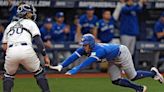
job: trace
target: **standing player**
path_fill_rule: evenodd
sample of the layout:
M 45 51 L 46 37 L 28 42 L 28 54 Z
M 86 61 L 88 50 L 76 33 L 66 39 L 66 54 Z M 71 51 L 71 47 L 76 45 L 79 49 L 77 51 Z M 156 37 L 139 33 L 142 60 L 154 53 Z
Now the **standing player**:
M 42 92 L 50 92 L 46 77 L 43 69 L 40 65 L 40 62 L 35 52 L 32 47 L 32 39 L 34 40 L 38 48 L 41 52 L 44 57 L 46 67 L 47 66 L 49 66 L 50 62 L 50 61 L 46 53 L 43 43 L 41 39 L 39 30 L 35 22 L 34 22 L 36 18 L 35 9 L 32 5 L 24 4 L 20 6 L 19 6 L 17 10 L 17 15 L 18 15 L 20 19 L 17 21 L 12 21 L 7 27 L 4 33 L 3 40 L 3 48 L 5 49 L 6 53 L 5 61 L 5 65 L 4 65 L 6 73 L 4 74 L 3 83 L 3 92 L 12 92 L 12 89 L 14 85 L 14 76 L 19 66 L 19 64 L 23 65 L 27 70 L 34 73 L 34 76 L 36 79 L 38 86 L 41 88 Z
M 136 36 L 140 35 L 139 34 L 139 29 L 138 18 L 137 14 L 139 14 L 143 9 L 143 7 L 146 2 L 146 0 L 138 0 L 140 1 L 136 4 L 134 4 L 134 0 L 124 0 L 126 4 L 122 7 L 120 15 L 120 27 L 121 43 L 126 46 L 127 46 L 131 54 L 133 55 L 135 47 L 136 40 Z
M 95 14 L 94 16 L 95 9 L 94 11 L 94 7 L 90 6 L 88 6 L 86 12 L 86 14 L 81 15 L 79 19 L 79 23 L 77 27 L 76 36 L 77 42 L 80 42 L 80 37 L 81 39 L 82 35 L 89 33 L 92 33 L 96 38 L 97 34 L 96 27 L 96 23 L 98 20 L 97 16 Z
M 111 40 L 112 42 L 112 40 L 114 36 L 114 29 L 115 19 L 111 16 L 111 12 L 107 10 L 104 10 L 102 14 L 103 18 L 103 19 L 100 20 L 96 23 L 97 31 L 98 29 L 97 34 L 97 38 L 103 43 L 109 43 Z
M 134 67 L 132 58 L 130 53 L 127 47 L 123 45 L 111 44 L 105 44 L 95 43 L 95 39 L 93 35 L 89 34 L 87 34 L 82 37 L 82 42 L 81 40 L 82 47 L 81 47 L 74 52 L 71 56 L 58 66 L 52 67 L 51 68 L 61 71 L 62 68 L 67 66 L 74 61 L 79 58 L 83 55 L 87 55 L 88 57 L 86 60 L 79 65 L 75 67 L 71 70 L 69 70 L 66 74 L 70 75 L 75 74 L 81 69 L 89 65 L 94 62 L 99 61 L 103 59 L 105 59 L 110 63 L 109 66 L 109 72 L 111 76 L 112 82 L 113 84 L 117 85 L 134 89 L 137 92 L 146 92 L 147 89 L 146 86 L 142 86 L 134 83 L 130 81 L 131 80 L 133 81 L 136 80 L 147 77 L 151 77 L 154 78 L 162 83 L 164 83 L 164 80 L 162 76 L 154 66 L 151 70 L 152 71 L 136 71 Z M 121 76 L 121 70 L 124 70 L 128 78 L 131 79 L 130 80 L 123 78 Z
M 55 20 L 57 21 L 53 24 L 53 31 L 54 29 L 53 33 L 53 37 L 54 35 L 53 40 L 55 42 L 63 42 L 64 40 L 65 30 L 66 24 L 64 22 L 65 17 L 64 19 L 64 13 L 62 12 L 57 12 L 55 16 Z
M 164 40 L 164 11 L 161 15 L 159 20 L 155 23 L 154 30 L 154 40 L 157 41 L 163 42 Z

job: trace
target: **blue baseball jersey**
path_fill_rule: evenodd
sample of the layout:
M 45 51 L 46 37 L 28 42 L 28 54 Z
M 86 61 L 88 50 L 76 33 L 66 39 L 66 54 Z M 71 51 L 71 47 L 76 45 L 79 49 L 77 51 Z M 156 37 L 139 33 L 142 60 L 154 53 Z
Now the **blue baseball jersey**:
M 52 29 L 48 31 L 44 26 L 40 28 L 41 36 L 42 40 L 45 42 L 48 40 L 53 41 L 54 40 L 53 35 L 53 31 L 55 30 Z
M 91 20 L 89 20 L 86 14 L 82 14 L 84 15 L 80 16 L 79 23 L 82 28 L 82 32 L 81 30 L 82 34 L 86 34 L 91 32 L 89 31 L 96 26 L 96 23 L 98 20 L 97 16 L 95 14 Z
M 65 41 L 64 38 L 64 30 L 66 25 L 63 23 L 60 25 L 59 25 L 56 23 L 54 23 L 53 26 L 53 31 L 54 29 L 53 34 L 54 38 L 54 42 L 60 42 L 63 41 L 61 42 Z
M 137 5 L 130 5 L 132 6 L 126 5 L 122 8 L 120 15 L 121 13 L 120 22 L 120 31 L 121 35 L 125 35 L 136 36 L 139 34 L 139 27 L 137 13 L 141 12 L 142 11 L 142 7 L 140 6 L 138 5 L 140 4 L 135 4 Z
M 10 22 L 12 20 L 15 15 L 16 17 L 17 11 L 17 6 L 16 5 L 12 5 L 9 10 L 10 14 L 9 19 Z
M 87 55 L 88 57 L 87 59 L 78 66 L 74 67 L 71 71 L 70 69 L 71 74 L 75 74 L 76 73 L 82 68 L 89 65 L 94 62 L 99 61 L 101 61 L 101 59 L 106 59 L 108 61 L 114 60 L 116 58 L 120 55 L 120 45 L 114 44 L 96 44 L 94 48 L 92 49 L 91 53 L 86 53 L 83 47 L 81 47 L 74 52 L 69 58 L 64 61 L 61 65 L 64 67 L 68 66 L 69 64 L 73 62 L 77 59 L 84 55 Z
M 98 35 L 97 36 L 99 40 L 101 40 L 102 43 L 107 43 L 111 41 L 114 36 L 114 32 L 113 34 L 114 30 L 114 26 L 115 22 L 116 22 L 114 18 L 113 17 L 107 22 L 102 19 L 97 22 L 96 25 L 98 29 Z
M 156 22 L 154 29 L 154 39 L 155 41 L 159 41 L 163 39 L 164 39 L 164 37 L 160 38 L 158 38 L 156 34 L 159 32 L 164 32 L 164 22 L 163 24 L 160 20 Z

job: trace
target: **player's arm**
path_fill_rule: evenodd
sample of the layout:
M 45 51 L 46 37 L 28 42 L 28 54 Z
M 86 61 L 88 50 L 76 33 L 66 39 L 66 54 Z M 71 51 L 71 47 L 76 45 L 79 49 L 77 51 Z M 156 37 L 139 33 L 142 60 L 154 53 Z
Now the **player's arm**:
M 97 36 L 98 30 L 97 31 L 97 26 L 98 18 L 96 16 L 96 23 L 95 21 L 94 26 L 91 30 L 91 33 L 94 35 L 96 42 L 100 42 L 100 41 Z
M 77 25 L 76 34 L 76 38 L 77 42 L 80 42 L 81 40 L 82 35 L 81 31 L 83 23 L 82 24 L 83 19 L 84 18 L 80 17 L 79 22 Z
M 77 26 L 76 34 L 77 38 L 76 36 L 77 42 L 80 42 L 80 38 L 82 37 L 81 29 L 81 25 L 79 23 Z
M 35 35 L 33 38 L 34 41 L 39 51 L 39 53 L 40 51 L 43 56 L 44 56 L 45 66 L 50 66 L 50 61 L 48 56 L 47 56 L 45 47 L 40 35 Z
M 94 35 L 96 35 L 96 39 L 95 37 L 96 42 L 101 42 L 100 38 L 99 40 L 98 37 L 98 33 L 100 26 L 99 20 L 98 22 L 97 20 L 96 25 L 94 28 L 95 32 Z
M 101 49 L 102 50 L 97 50 L 96 52 L 92 52 L 90 57 L 89 57 L 83 62 L 79 65 L 75 67 L 71 70 L 66 73 L 66 74 L 70 75 L 75 74 L 81 69 L 92 64 L 93 62 L 100 61 L 100 58 L 101 60 L 104 55 L 105 55 L 105 51 Z
M 2 47 L 5 52 L 7 49 L 7 43 L 2 43 Z
M 97 61 L 97 59 L 93 57 L 90 57 L 87 59 L 79 65 L 75 67 L 71 70 L 70 70 L 65 74 L 71 75 L 75 74 L 80 70 L 85 67 L 91 65 L 92 63 Z
M 42 40 L 40 36 L 41 35 L 37 35 L 33 37 L 33 39 L 38 49 L 44 57 L 45 55 L 46 57 L 46 52 L 43 41 Z
M 120 15 L 121 9 L 125 6 L 125 2 L 123 1 L 119 1 L 121 2 L 118 2 L 116 7 L 112 16 L 113 16 L 114 20 L 118 20 Z
M 156 34 L 158 38 L 159 39 L 163 37 L 164 37 L 164 32 L 157 32 Z
M 9 31 L 9 27 L 7 27 L 4 32 L 2 40 L 2 47 L 5 52 L 7 49 L 8 38 L 7 37 L 7 32 Z
M 35 22 L 31 21 L 29 21 L 31 25 L 30 24 L 30 29 L 29 30 L 36 45 L 39 51 L 40 53 L 41 51 L 41 53 L 44 57 L 45 66 L 50 66 L 50 61 L 48 56 L 47 56 L 44 44 L 41 38 L 41 35 L 39 29 L 36 24 Z
M 155 24 L 155 30 L 154 28 L 155 32 L 155 33 L 158 39 L 162 38 L 163 36 L 164 38 L 164 32 L 162 31 L 163 29 L 157 24 Z
M 138 4 L 131 6 L 132 7 L 124 6 L 121 11 L 121 12 L 126 13 L 131 13 L 131 11 L 140 12 L 142 11 L 144 4 L 145 6 L 146 0 L 144 3 L 144 0 L 140 0 Z
M 60 64 L 57 66 L 52 66 L 49 68 L 54 69 L 60 71 L 65 67 L 67 67 L 67 66 L 75 61 L 83 55 L 85 54 L 85 52 L 83 48 L 80 48 L 78 49 L 69 57 Z
M 94 35 L 96 42 L 100 42 L 100 41 L 97 36 L 97 32 L 98 32 L 96 25 L 94 28 L 93 26 L 92 33 Z

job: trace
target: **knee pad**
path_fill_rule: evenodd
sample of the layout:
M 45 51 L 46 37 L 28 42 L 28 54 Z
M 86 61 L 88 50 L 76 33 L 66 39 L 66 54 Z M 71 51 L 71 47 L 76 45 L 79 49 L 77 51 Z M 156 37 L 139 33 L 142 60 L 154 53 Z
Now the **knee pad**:
M 35 72 L 34 73 L 34 77 L 37 79 L 44 78 L 45 77 L 45 73 L 42 67 L 40 67 L 40 69 Z
M 15 75 L 11 75 L 6 73 L 3 75 L 3 81 L 13 81 L 15 77 Z
M 10 78 L 14 79 L 15 77 L 15 75 L 16 74 L 12 75 L 5 73 L 3 77 L 4 78 Z

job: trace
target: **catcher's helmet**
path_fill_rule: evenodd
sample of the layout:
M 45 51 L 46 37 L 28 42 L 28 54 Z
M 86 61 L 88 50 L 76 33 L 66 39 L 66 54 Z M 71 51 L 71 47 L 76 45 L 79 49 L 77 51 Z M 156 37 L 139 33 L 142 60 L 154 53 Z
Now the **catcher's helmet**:
M 36 10 L 35 7 L 32 5 L 27 4 L 24 4 L 20 5 L 17 9 L 17 16 L 21 18 L 24 18 L 28 12 L 31 12 L 33 16 L 32 17 L 31 19 L 35 21 L 36 17 L 36 12 L 35 14 Z

